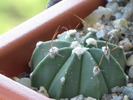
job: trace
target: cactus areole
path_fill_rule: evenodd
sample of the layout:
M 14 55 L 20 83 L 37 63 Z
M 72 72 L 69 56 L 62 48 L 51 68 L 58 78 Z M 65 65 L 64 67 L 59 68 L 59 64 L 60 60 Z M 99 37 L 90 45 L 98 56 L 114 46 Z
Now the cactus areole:
M 127 81 L 126 76 L 124 72 L 125 64 L 125 57 L 122 48 L 118 47 L 115 45 L 101 40 L 97 40 L 95 32 L 89 32 L 81 36 L 79 35 L 80 33 L 75 31 L 71 33 L 70 32 L 72 31 L 67 31 L 57 36 L 59 38 L 54 40 L 43 42 L 38 42 L 36 47 L 33 53 L 31 58 L 30 65 L 32 71 L 31 76 L 32 86 L 39 88 L 40 86 L 44 86 L 47 90 L 51 98 L 59 99 L 62 98 L 71 98 L 80 94 L 84 95 L 86 97 L 90 96 L 99 99 L 103 94 L 111 92 L 111 88 L 115 87 L 116 86 L 123 86 L 127 84 Z M 51 42 L 53 47 L 51 47 L 50 48 Z

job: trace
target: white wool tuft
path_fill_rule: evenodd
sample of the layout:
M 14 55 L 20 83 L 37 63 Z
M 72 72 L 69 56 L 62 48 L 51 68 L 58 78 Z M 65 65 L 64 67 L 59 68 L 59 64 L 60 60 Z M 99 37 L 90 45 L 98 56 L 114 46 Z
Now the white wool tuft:
M 100 70 L 98 66 L 95 66 L 93 69 L 93 75 L 96 76 L 100 73 Z
M 43 42 L 44 41 L 39 41 L 36 43 L 36 47 L 40 46 Z
M 49 50 L 49 54 L 52 59 L 55 57 L 55 54 L 56 56 L 59 50 L 57 47 L 53 47 Z
M 74 34 L 78 31 L 74 29 L 75 30 L 68 30 L 66 35 L 65 38 L 67 39 L 71 37 L 72 35 L 76 35 Z
M 89 49 L 90 48 L 80 47 L 82 46 L 78 46 L 72 50 L 72 54 L 76 53 L 75 54 L 79 57 L 77 58 L 80 59 L 83 53 Z
M 91 45 L 97 46 L 97 41 L 93 38 L 88 38 L 86 41 L 87 45 L 93 44 Z
M 63 77 L 60 79 L 60 83 L 63 85 L 65 81 L 65 77 Z
M 81 46 L 78 41 L 73 41 L 70 46 L 72 48 L 76 48 L 77 46 Z
M 110 52 L 110 50 L 108 46 L 104 46 L 103 45 L 102 50 L 107 59 L 109 60 Z

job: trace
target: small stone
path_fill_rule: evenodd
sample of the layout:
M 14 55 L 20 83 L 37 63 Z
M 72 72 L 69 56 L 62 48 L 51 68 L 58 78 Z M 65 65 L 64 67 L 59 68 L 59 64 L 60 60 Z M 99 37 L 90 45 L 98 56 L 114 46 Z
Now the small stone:
M 132 79 L 133 77 L 133 66 L 131 66 L 129 70 L 128 74 Z
M 84 100 L 84 96 L 82 95 L 78 95 L 80 96 L 77 96 L 73 98 L 69 99 L 72 100 Z
M 14 77 L 12 78 L 13 80 L 18 82 L 19 80 L 19 78 L 18 77 Z
M 128 38 L 131 42 L 133 39 L 133 28 L 132 30 L 130 26 L 129 29 L 121 29 L 121 32 L 124 36 L 125 34 L 124 38 Z
M 122 92 L 123 94 L 128 96 L 131 100 L 133 100 L 133 87 L 124 87 L 123 91 Z
M 96 22 L 101 16 L 105 15 L 108 20 L 109 20 L 111 15 L 112 15 L 112 10 L 109 8 L 104 8 L 106 7 L 99 6 L 98 9 L 97 9 L 94 11 L 84 19 L 86 23 L 88 23 L 90 26 L 93 26 L 95 22 L 96 24 Z M 87 26 L 86 24 L 84 25 Z
M 112 97 L 112 95 L 110 94 L 104 94 L 101 99 L 102 100 L 110 100 Z
M 120 19 L 118 19 L 113 22 L 113 24 L 116 29 L 120 29 L 124 28 L 128 29 L 128 21 L 126 19 L 122 18 Z
M 20 74 L 17 76 L 20 78 L 29 77 L 29 73 L 24 72 Z
M 96 34 L 96 35 L 98 39 L 102 39 L 107 40 L 108 36 L 108 32 L 106 30 L 102 29 L 100 29 Z
M 108 34 L 109 42 L 114 43 L 112 44 L 117 44 L 119 40 L 119 38 L 121 35 L 120 31 L 118 29 L 115 29 L 111 30 Z
M 40 86 L 40 88 L 37 92 L 42 94 L 48 97 L 49 97 L 49 96 L 46 89 L 42 86 Z
M 133 26 L 131 26 L 130 25 L 129 30 L 133 31 Z
M 88 97 L 84 100 L 97 100 L 97 99 L 90 97 Z
M 124 2 L 128 0 L 126 0 L 115 0 L 118 2 Z
M 133 0 L 129 0 L 131 1 L 124 7 L 123 12 L 123 18 L 125 18 L 125 19 L 133 21 L 132 17 L 133 13 Z
M 125 40 L 120 41 L 118 45 L 124 46 L 123 47 L 125 52 L 126 50 L 126 52 L 130 50 L 131 50 L 131 49 L 133 46 L 131 42 L 130 42 L 128 38 L 123 39 Z
M 133 66 L 133 54 L 129 57 L 128 58 L 126 64 L 129 66 Z
M 133 83 L 129 83 L 128 82 L 127 87 L 133 87 Z
M 118 36 L 114 35 L 113 35 L 111 36 L 110 36 L 108 40 L 109 42 L 114 44 L 118 44 L 119 40 Z
M 110 100 L 122 100 L 123 98 L 123 96 L 121 95 L 117 96 L 114 96 L 113 99 Z
M 29 88 L 35 91 L 37 91 L 39 90 L 35 87 L 34 87 Z
M 111 2 L 106 4 L 106 8 L 110 8 L 112 11 L 112 13 L 114 13 L 118 11 L 119 6 L 117 2 Z
M 70 100 L 67 98 L 62 98 L 59 100 Z
M 103 22 L 100 22 L 101 20 L 97 22 L 96 21 L 95 27 L 97 30 L 101 29 L 105 29 L 105 24 L 104 26 Z
M 122 18 L 122 12 L 118 12 L 112 15 L 116 18 L 114 19 L 118 19 Z
M 112 97 L 115 98 L 119 96 L 115 93 L 112 93 Z
M 129 98 L 126 94 L 123 98 L 123 100 L 129 100 Z
M 22 78 L 18 80 L 18 84 L 19 83 L 25 86 L 30 88 L 31 86 L 31 79 L 29 78 Z
M 123 91 L 123 87 L 122 87 L 117 86 L 113 88 L 110 90 L 114 93 L 119 93 Z
M 123 7 L 127 6 L 125 5 L 130 1 L 128 0 L 116 0 L 119 4 L 119 6 Z
M 119 37 L 121 36 L 120 30 L 118 29 L 115 29 L 111 30 L 108 34 L 108 36 L 115 35 Z

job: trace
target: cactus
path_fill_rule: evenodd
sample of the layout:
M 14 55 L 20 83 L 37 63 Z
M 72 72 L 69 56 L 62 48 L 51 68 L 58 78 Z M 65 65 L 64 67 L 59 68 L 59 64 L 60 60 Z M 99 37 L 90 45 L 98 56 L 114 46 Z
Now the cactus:
M 127 84 L 127 81 L 126 76 L 124 72 L 125 66 L 125 57 L 122 48 L 119 47 L 113 44 L 105 42 L 106 41 L 98 40 L 96 39 L 95 32 L 90 32 L 85 35 L 82 36 L 78 35 L 78 39 L 77 38 L 77 36 L 78 32 L 74 30 L 73 31 L 69 31 L 69 32 L 73 32 L 72 34 L 68 33 L 68 31 L 63 33 L 59 35 L 57 39 L 51 41 L 43 42 L 38 42 L 36 47 L 32 55 L 30 63 L 30 66 L 32 70 L 31 77 L 32 86 L 39 88 L 40 86 L 44 86 L 47 90 L 51 98 L 57 98 L 55 99 L 66 98 L 70 98 L 78 95 L 81 94 L 87 97 L 89 96 L 92 97 L 99 99 L 102 95 L 106 93 L 110 93 L 112 88 L 116 86 L 123 86 Z M 53 47 L 50 47 L 51 42 L 53 45 Z M 76 39 L 79 41 L 75 41 Z

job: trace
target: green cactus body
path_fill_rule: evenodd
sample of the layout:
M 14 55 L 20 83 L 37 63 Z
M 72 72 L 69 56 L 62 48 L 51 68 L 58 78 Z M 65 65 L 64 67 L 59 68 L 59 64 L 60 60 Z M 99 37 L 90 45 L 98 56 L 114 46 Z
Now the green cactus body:
M 30 63 L 32 71 L 33 71 L 31 76 L 32 86 L 39 88 L 40 86 L 44 86 L 47 90 L 51 98 L 57 98 L 55 99 L 66 98 L 70 98 L 78 95 L 81 94 L 87 97 L 88 96 L 93 97 L 99 99 L 103 94 L 108 93 L 110 92 L 112 87 L 119 86 L 123 86 L 127 84 L 126 76 L 124 72 L 125 66 L 125 57 L 123 53 L 123 50 L 119 47 L 114 50 L 110 52 L 109 56 L 104 56 L 102 60 L 100 66 L 99 63 L 104 53 L 101 48 L 106 45 L 106 41 L 94 40 L 96 39 L 95 35 L 96 34 L 92 33 L 87 34 L 80 39 L 79 44 L 73 45 L 72 39 L 76 37 L 69 37 L 72 41 L 71 41 L 67 38 L 66 40 L 63 36 L 67 33 L 63 33 L 60 38 L 53 41 L 54 42 L 51 41 L 41 43 L 37 46 L 33 53 Z M 53 54 L 55 55 L 54 56 L 50 56 L 52 55 L 46 49 L 51 50 L 50 46 L 51 42 L 52 42 L 53 46 L 59 47 L 58 48 L 58 52 Z M 115 47 L 116 47 L 116 45 L 108 43 L 108 47 L 111 49 Z M 95 43 L 89 44 L 89 42 L 86 42 L 90 37 L 92 41 L 97 42 Z M 98 67 L 99 71 L 97 73 L 97 69 Z M 92 37 L 95 38 L 95 39 L 92 39 Z M 96 74 L 95 71 L 95 67 L 96 69 Z
M 33 60 L 30 61 L 30 65 L 32 70 L 35 69 L 35 68 L 39 63 L 48 53 L 50 49 L 51 41 L 49 41 L 45 42 L 45 43 L 40 41 L 39 43 L 38 41 L 38 45 L 36 47 L 36 49 L 35 49 L 31 58 Z M 54 40 L 52 43 L 53 45 L 59 48 L 65 47 L 69 47 L 70 45 L 70 43 L 62 41 Z
M 70 42 L 74 41 L 75 39 L 76 41 L 76 35 L 74 35 L 78 32 L 75 30 L 71 30 L 67 31 L 63 32 L 65 33 L 60 34 L 57 36 L 59 40 Z

